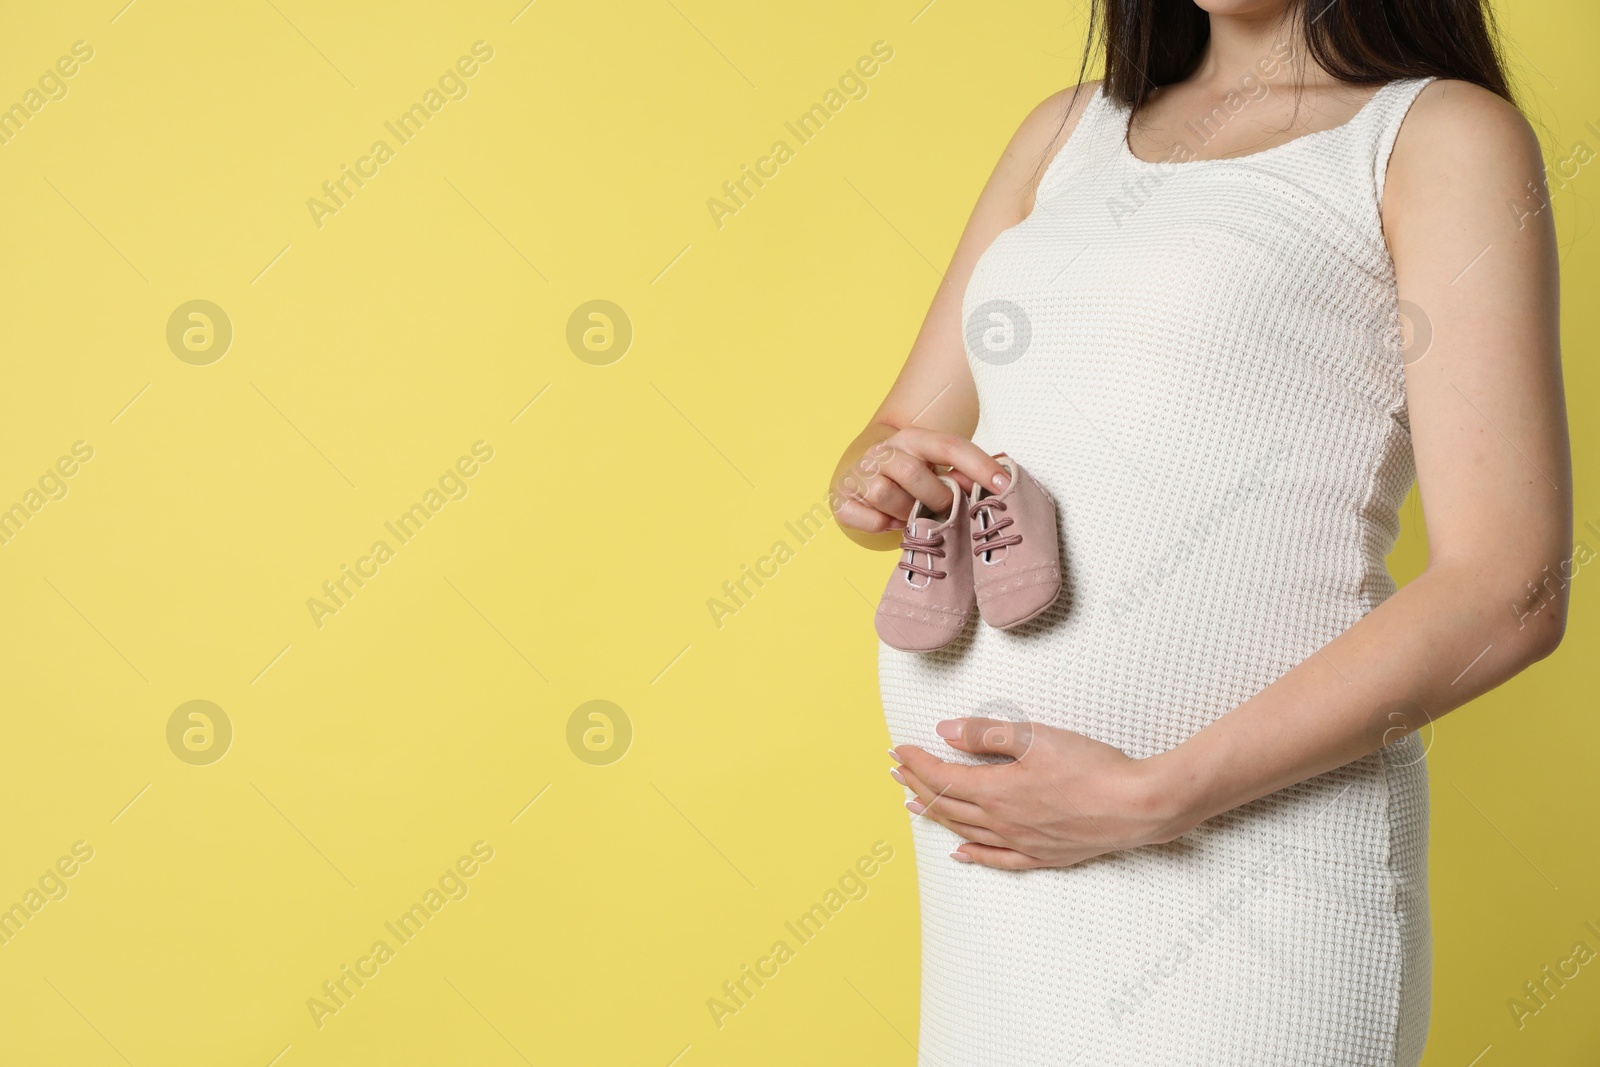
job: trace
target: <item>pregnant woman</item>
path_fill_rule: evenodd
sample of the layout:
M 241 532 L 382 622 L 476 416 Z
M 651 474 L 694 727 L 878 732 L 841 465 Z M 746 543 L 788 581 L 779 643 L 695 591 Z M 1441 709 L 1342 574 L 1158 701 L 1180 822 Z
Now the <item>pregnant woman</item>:
M 1099 0 L 1095 24 L 1106 75 L 1045 100 L 1022 124 L 984 189 L 899 379 L 835 472 L 838 522 L 865 545 L 903 548 L 896 580 L 939 587 L 958 606 L 980 580 L 996 534 L 1058 528 L 1061 592 L 1038 616 L 1001 630 L 974 611 L 926 652 L 882 645 L 879 676 L 898 780 L 908 788 L 923 912 L 920 1063 L 939 1067 L 1416 1065 L 1423 1051 L 1430 1007 L 1426 751 L 1436 719 L 1549 655 L 1564 632 L 1560 569 L 1572 553 L 1568 452 L 1558 350 L 1557 251 L 1537 141 L 1507 91 L 1487 13 L 1475 0 Z M 1399 591 L 1384 567 L 1414 478 L 1427 524 L 1428 566 Z M 1012 528 L 980 531 L 998 512 L 975 505 L 1014 481 L 1044 490 L 1014 501 Z M 922 516 L 959 518 L 937 546 Z

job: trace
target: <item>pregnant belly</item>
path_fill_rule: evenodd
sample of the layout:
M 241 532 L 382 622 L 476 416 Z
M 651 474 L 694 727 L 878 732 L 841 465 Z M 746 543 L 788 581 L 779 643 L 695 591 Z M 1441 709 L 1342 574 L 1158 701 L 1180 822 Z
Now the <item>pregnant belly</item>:
M 1268 582 L 1239 586 L 1234 576 L 1209 575 L 1204 560 L 1195 560 L 1200 575 L 1171 575 L 1166 582 L 1121 587 L 1106 580 L 1098 598 L 1087 597 L 1070 572 L 1062 598 L 1039 619 L 1010 631 L 996 631 L 975 619 L 957 641 L 936 653 L 905 653 L 881 645 L 879 663 L 880 695 L 893 743 L 915 744 L 954 759 L 974 760 L 950 749 L 933 731 L 940 719 L 976 716 L 1032 721 L 1084 733 L 1138 758 L 1167 750 L 1260 691 L 1347 628 L 1361 613 L 1354 600 L 1330 611 L 1326 597 Z

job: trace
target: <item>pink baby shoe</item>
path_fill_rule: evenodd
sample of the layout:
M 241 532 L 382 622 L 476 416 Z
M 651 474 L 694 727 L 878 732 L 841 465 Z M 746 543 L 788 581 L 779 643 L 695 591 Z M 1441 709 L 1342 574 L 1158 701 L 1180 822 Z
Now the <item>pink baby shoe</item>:
M 888 582 L 875 617 L 875 628 L 881 639 L 890 646 L 904 652 L 929 652 L 949 645 L 962 631 L 973 606 L 973 561 L 968 534 L 968 511 L 961 489 L 952 478 L 940 477 L 954 497 L 948 514 L 942 518 L 926 514 L 923 503 L 916 501 L 908 518 L 901 546 L 902 554 Z
M 968 508 L 973 549 L 973 586 L 980 615 L 989 626 L 1005 630 L 1037 617 L 1055 601 L 1062 587 L 1056 505 L 1043 488 L 1012 458 L 1001 452 L 994 457 L 1008 472 L 1007 488 L 998 494 L 975 482 Z

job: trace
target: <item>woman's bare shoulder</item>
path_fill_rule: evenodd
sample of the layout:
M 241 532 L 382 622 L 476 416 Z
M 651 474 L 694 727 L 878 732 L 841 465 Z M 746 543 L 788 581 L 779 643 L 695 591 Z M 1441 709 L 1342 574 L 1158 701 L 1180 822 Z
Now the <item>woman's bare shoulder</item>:
M 1465 195 L 1488 188 L 1522 187 L 1524 182 L 1540 180 L 1543 172 L 1542 154 L 1536 133 L 1523 113 L 1513 104 L 1486 88 L 1459 79 L 1439 79 L 1426 86 L 1417 96 L 1400 127 L 1389 162 L 1385 195 L 1406 199 L 1439 195 L 1454 189 Z

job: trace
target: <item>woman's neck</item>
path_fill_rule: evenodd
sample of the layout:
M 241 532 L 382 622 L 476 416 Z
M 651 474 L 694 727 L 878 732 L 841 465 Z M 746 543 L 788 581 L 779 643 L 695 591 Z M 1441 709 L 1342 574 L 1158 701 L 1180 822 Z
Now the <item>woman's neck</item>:
M 1199 64 L 1188 80 L 1202 85 L 1226 83 L 1230 86 L 1238 80 L 1241 71 L 1253 71 L 1261 81 L 1273 86 L 1313 87 L 1332 84 L 1339 81 L 1324 70 L 1308 53 L 1297 17 L 1274 11 L 1270 14 L 1211 15 L 1209 39 Z M 1268 57 L 1286 57 L 1290 58 L 1274 65 L 1273 73 L 1265 76 L 1260 73 L 1262 60 Z M 1327 0 L 1309 0 L 1313 8 Z M 1316 12 L 1312 9 L 1309 17 L 1316 18 Z

